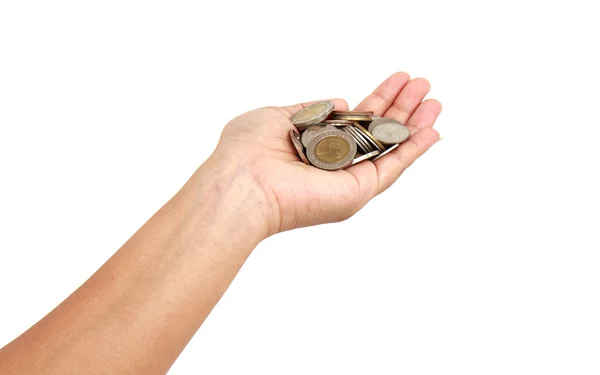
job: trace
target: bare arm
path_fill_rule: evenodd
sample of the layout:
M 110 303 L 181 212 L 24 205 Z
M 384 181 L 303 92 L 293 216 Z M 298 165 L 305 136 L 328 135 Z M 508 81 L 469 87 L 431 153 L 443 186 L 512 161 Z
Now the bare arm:
M 51 313 L 6 347 L 0 351 L 0 374 L 133 374 L 161 374 L 167 371 L 222 295 L 254 247 L 267 233 L 254 202 L 259 198 L 239 173 L 234 175 L 224 171 L 209 171 L 210 165 L 204 165 L 190 180 L 185 187 L 159 211 L 81 287 Z
M 396 73 L 384 82 L 355 109 L 361 111 L 373 111 L 375 115 L 394 118 L 407 126 L 411 138 L 376 162 L 366 161 L 335 172 L 319 170 L 300 161 L 289 139 L 290 116 L 305 106 L 272 107 L 251 111 L 232 120 L 225 128 L 216 150 L 172 199 L 158 212 L 84 284 L 59 306 L 35 325 L 0 351 L 0 374 L 163 374 L 167 371 L 211 311 L 256 245 L 269 235 L 299 227 L 343 220 L 353 215 L 371 199 L 385 190 L 422 154 L 440 138 L 432 128 L 441 110 L 440 102 L 424 99 L 430 84 L 424 79 L 410 79 L 406 73 Z M 347 102 L 337 99 L 335 105 L 337 110 L 348 110 Z

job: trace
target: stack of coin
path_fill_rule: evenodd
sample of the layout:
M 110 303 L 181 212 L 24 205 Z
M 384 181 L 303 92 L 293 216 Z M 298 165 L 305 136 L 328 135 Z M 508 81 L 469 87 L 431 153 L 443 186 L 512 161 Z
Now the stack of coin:
M 301 110 L 292 116 L 290 120 L 297 128 L 290 131 L 290 138 L 300 158 L 305 164 L 326 170 L 335 170 L 342 169 L 366 160 L 377 160 L 397 147 L 409 137 L 410 133 L 406 127 L 396 120 L 374 116 L 374 112 L 334 111 L 334 103 L 330 101 L 322 101 L 314 104 Z

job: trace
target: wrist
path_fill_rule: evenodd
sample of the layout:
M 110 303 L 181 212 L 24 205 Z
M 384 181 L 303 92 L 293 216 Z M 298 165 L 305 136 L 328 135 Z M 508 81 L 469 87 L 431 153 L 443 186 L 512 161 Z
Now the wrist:
M 197 216 L 200 220 L 198 224 L 203 232 L 219 245 L 232 249 L 241 249 L 249 247 L 250 251 L 271 233 L 269 226 L 269 207 L 264 193 L 252 176 L 244 171 L 243 167 L 225 163 L 220 163 L 210 157 L 192 176 L 180 193 L 192 208 L 193 216 Z

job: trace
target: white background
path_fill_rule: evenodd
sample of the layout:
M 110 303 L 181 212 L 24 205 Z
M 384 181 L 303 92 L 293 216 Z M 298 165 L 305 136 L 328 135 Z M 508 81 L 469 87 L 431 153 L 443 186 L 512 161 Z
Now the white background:
M 348 221 L 284 233 L 266 240 L 257 248 L 219 304 L 171 370 L 171 374 L 578 374 L 600 373 L 599 118 L 598 21 L 591 2 L 513 1 L 410 1 L 327 2 L 67 1 L 7 1 L 0 2 L 0 346 L 9 342 L 52 309 L 80 285 L 162 205 L 212 152 L 224 124 L 239 113 L 267 105 L 282 105 L 331 97 L 344 97 L 354 106 L 392 72 L 402 70 L 428 78 L 444 109 L 436 127 L 445 138 L 408 170 L 397 184 Z

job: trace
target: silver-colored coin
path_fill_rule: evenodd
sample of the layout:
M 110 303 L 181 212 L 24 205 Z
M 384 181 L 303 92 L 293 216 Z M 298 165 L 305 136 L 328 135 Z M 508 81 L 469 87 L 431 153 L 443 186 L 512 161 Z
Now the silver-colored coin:
M 363 149 L 365 153 L 368 153 L 373 151 L 374 149 L 371 145 L 360 133 L 354 126 L 350 126 L 348 130 L 353 133 L 355 138 L 363 144 Z
M 355 125 L 356 130 L 360 132 L 369 143 L 373 145 L 375 150 L 376 149 L 381 152 L 385 151 L 385 146 L 378 140 L 367 130 L 359 124 Z
M 374 147 L 374 145 L 372 141 L 370 141 L 368 137 L 359 129 L 361 125 L 356 125 L 352 127 L 352 129 L 357 135 L 362 140 L 363 140 L 366 145 L 366 147 L 369 151 L 367 152 L 370 152 L 374 150 L 377 150 L 377 147 Z
M 368 160 L 380 154 L 380 151 L 376 150 L 374 150 L 374 151 L 356 158 L 353 160 L 352 165 L 359 163 L 363 161 Z
M 351 125 L 353 125 L 357 122 L 345 120 L 324 120 L 323 123 L 329 124 L 337 127 L 341 127 Z
M 302 143 L 306 148 L 315 136 L 324 131 L 336 130 L 336 127 L 332 125 L 319 123 L 320 124 L 315 124 L 310 126 L 303 132 L 301 137 Z
M 310 143 L 306 151 L 308 159 L 312 165 L 318 168 L 326 170 L 337 170 L 342 169 L 350 165 L 354 159 L 357 151 L 357 144 L 353 137 L 349 134 L 340 130 L 332 130 L 319 133 Z
M 378 116 L 375 116 L 371 117 L 371 122 L 369 122 L 365 127 L 370 133 L 371 131 L 371 125 L 374 121 L 382 119 L 383 118 Z M 365 124 L 364 122 L 360 124 Z
M 372 121 L 369 125 L 367 130 L 372 134 L 373 130 L 375 127 L 388 122 L 396 123 L 400 124 L 398 121 L 390 118 L 377 117 L 373 117 Z
M 400 146 L 398 145 L 400 144 L 395 144 L 376 157 L 372 160 L 373 162 L 379 159 L 390 152 Z
M 390 121 L 382 122 L 379 124 L 374 126 L 370 126 L 371 131 L 372 135 L 384 145 L 389 145 L 398 144 L 404 142 L 410 135 L 409 129 L 400 123 L 394 120 Z
M 357 124 L 354 128 L 358 134 L 360 134 L 362 137 L 373 150 L 379 150 L 379 152 L 381 152 L 385 151 L 385 147 L 376 139 L 374 138 L 372 134 L 367 131 L 368 130 L 359 125 L 361 124 Z
M 360 148 L 362 152 L 367 153 L 371 152 L 372 150 L 369 146 L 369 144 L 362 139 L 358 133 L 354 130 L 352 126 L 347 126 L 343 128 L 342 129 L 342 130 L 348 132 L 354 139 L 357 143 L 358 147 Z
M 305 129 L 307 127 L 314 124 L 319 123 L 326 119 L 329 115 L 334 109 L 334 103 L 330 101 L 322 101 L 309 106 L 301 110 L 292 116 L 290 120 L 299 130 Z

